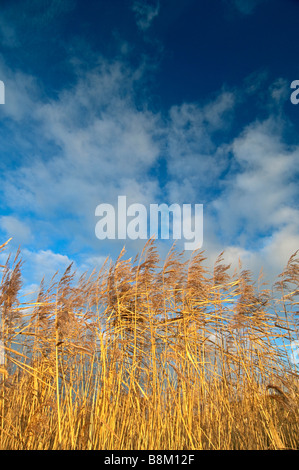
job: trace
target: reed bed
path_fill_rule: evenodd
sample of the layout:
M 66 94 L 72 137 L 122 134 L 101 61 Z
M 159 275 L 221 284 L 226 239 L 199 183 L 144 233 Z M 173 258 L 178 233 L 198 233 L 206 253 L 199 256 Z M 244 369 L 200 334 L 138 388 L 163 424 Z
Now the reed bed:
M 107 261 L 99 272 L 86 273 L 78 279 L 70 266 L 59 280 L 55 275 L 48 287 L 41 282 L 39 294 L 33 303 L 21 302 L 22 264 L 20 253 L 1 267 L 2 277 L 0 292 L 1 320 L 1 337 L 4 359 L 0 369 L 0 449 L 52 450 L 57 449 L 146 450 L 299 449 L 298 392 L 298 368 L 290 353 L 290 344 L 298 339 L 298 323 L 299 261 L 295 252 L 271 289 L 261 279 L 254 283 L 250 272 L 241 266 L 233 274 L 220 255 L 212 270 L 206 269 L 204 252 L 196 252 L 186 261 L 183 254 L 172 249 L 165 262 L 161 263 L 153 240 L 149 240 L 140 256 L 133 259 L 125 259 L 124 249 L 114 264 Z M 0 250 L 8 248 L 5 243 Z

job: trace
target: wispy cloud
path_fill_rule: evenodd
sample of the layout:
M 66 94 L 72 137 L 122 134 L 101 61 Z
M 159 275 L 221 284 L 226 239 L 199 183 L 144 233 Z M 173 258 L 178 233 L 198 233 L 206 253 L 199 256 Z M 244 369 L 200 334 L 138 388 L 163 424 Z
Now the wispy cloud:
M 25 245 L 28 243 L 30 243 L 33 238 L 30 227 L 24 222 L 13 216 L 2 216 L 0 219 L 0 225 L 2 229 L 6 234 L 6 239 L 12 237 L 16 244 Z
M 188 200 L 195 200 L 199 198 L 204 198 L 206 202 L 213 192 L 218 189 L 219 178 L 228 166 L 228 158 L 223 147 L 217 147 L 214 141 L 214 134 L 218 131 L 228 129 L 233 117 L 236 97 L 232 92 L 223 91 L 214 99 L 202 106 L 194 103 L 185 103 L 180 106 L 173 106 L 170 110 L 169 115 L 167 148 L 169 152 L 168 157 L 168 169 L 170 178 L 167 187 L 173 200 L 182 198 Z
M 14 27 L 6 21 L 5 15 L 2 14 L 0 17 L 0 38 L 1 44 L 7 47 L 13 47 L 20 46 L 20 43 L 17 37 L 17 35 Z
M 160 5 L 159 0 L 152 4 L 145 0 L 135 0 L 132 6 L 132 9 L 135 14 L 136 18 L 137 25 L 140 29 L 144 31 L 148 29 L 151 25 L 151 24 L 155 17 L 159 15 Z
M 20 214 L 29 210 L 35 221 L 35 230 L 39 235 L 39 239 L 52 237 L 52 241 L 63 238 L 75 246 L 90 245 L 96 246 L 97 241 L 94 232 L 95 220 L 94 212 L 97 205 L 103 202 L 116 203 L 118 194 L 126 194 L 128 201 L 146 203 L 154 200 L 159 189 L 158 182 L 152 179 L 148 174 L 159 154 L 159 147 L 155 141 L 160 132 L 159 117 L 146 110 L 138 110 L 134 104 L 134 84 L 136 80 L 136 70 L 132 70 L 117 61 L 111 63 L 102 59 L 96 68 L 85 71 L 76 70 L 77 80 L 72 87 L 61 92 L 57 99 L 49 100 L 35 99 L 38 94 L 38 85 L 33 91 L 23 84 L 31 83 L 30 77 L 22 75 L 22 100 L 26 105 L 18 107 L 13 107 L 14 93 L 18 95 L 20 91 L 16 85 L 19 79 L 18 73 L 9 71 L 12 100 L 3 110 L 8 125 L 13 126 L 16 134 L 24 126 L 30 126 L 30 140 L 23 135 L 23 141 L 18 142 L 16 152 L 23 153 L 21 162 L 15 167 L 7 165 L 5 174 L 1 175 L 1 191 L 7 208 L 16 214 Z M 28 142 L 34 138 L 36 148 L 44 149 L 43 153 L 36 152 Z M 49 151 L 49 141 L 53 145 Z
M 45 250 L 32 251 L 27 249 L 22 249 L 22 256 L 24 263 L 23 272 L 24 270 L 25 277 L 28 276 L 35 286 L 40 284 L 41 280 L 44 278 L 46 285 L 47 285 L 56 273 L 61 277 L 68 266 L 73 263 L 74 270 L 76 268 L 76 264 L 66 255 L 56 253 L 49 249 Z M 30 270 L 30 273 L 27 271 Z
M 227 139 L 231 126 L 235 123 L 238 106 L 247 106 L 242 100 L 252 94 L 252 80 L 248 81 L 247 88 L 243 88 L 241 95 L 239 90 L 221 92 L 218 97 L 206 105 L 185 104 L 171 108 L 168 130 L 168 163 L 169 179 L 166 187 L 171 200 L 190 200 L 204 202 L 204 248 L 213 260 L 224 247 L 227 262 L 236 262 L 239 256 L 257 274 L 262 265 L 269 276 L 273 278 L 285 265 L 289 257 L 297 250 L 299 241 L 299 229 L 295 221 L 299 218 L 296 202 L 299 196 L 298 186 L 294 183 L 298 176 L 299 146 L 289 144 L 285 139 L 285 132 L 288 121 L 281 111 L 287 98 L 285 80 L 279 79 L 268 85 L 269 92 L 267 96 L 255 80 L 255 95 L 257 101 L 262 90 L 261 105 L 269 113 L 267 118 L 250 123 L 237 135 L 231 139 Z M 220 129 L 224 134 L 221 144 L 218 144 L 217 133 Z
M 266 235 L 270 232 L 294 221 L 297 215 L 294 206 L 299 195 L 297 186 L 291 183 L 296 176 L 299 160 L 299 147 L 290 149 L 283 143 L 283 123 L 271 116 L 269 119 L 249 125 L 242 135 L 234 140 L 231 146 L 235 161 L 239 168 L 238 172 L 227 179 L 226 188 L 222 193 L 220 198 L 213 203 L 219 209 L 218 220 L 219 225 L 224 232 L 229 232 L 230 236 L 237 237 L 242 232 L 241 238 L 254 239 L 258 235 Z
M 252 14 L 258 5 L 268 0 L 230 0 L 230 3 L 241 13 L 245 15 L 249 15 Z
M 76 4 L 76 0 L 25 0 L 23 3 L 23 14 L 25 17 L 26 21 L 30 21 L 34 24 L 42 27 L 55 20 L 62 15 L 74 9 Z
M 232 259 L 237 253 L 249 267 L 255 272 L 262 266 L 267 274 L 273 277 L 282 269 L 291 255 L 298 249 L 299 233 L 297 222 L 299 214 L 296 204 L 299 194 L 298 187 L 294 183 L 299 162 L 299 146 L 290 147 L 283 142 L 284 126 L 282 121 L 272 116 L 264 121 L 253 123 L 238 137 L 232 143 L 231 148 L 235 164 L 238 169 L 235 174 L 228 175 L 226 179 L 226 187 L 218 198 L 214 199 L 212 206 L 214 212 L 209 222 L 225 241 L 227 255 Z

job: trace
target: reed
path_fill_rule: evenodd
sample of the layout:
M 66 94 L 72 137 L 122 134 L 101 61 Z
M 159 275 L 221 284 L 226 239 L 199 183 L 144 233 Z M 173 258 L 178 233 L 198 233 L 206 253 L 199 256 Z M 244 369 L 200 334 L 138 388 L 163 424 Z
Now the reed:
M 161 264 L 154 242 L 149 240 L 140 256 L 128 261 L 123 250 L 115 263 L 105 263 L 99 272 L 85 273 L 77 282 L 71 265 L 59 280 L 55 275 L 48 287 L 42 281 L 36 301 L 32 304 L 20 301 L 19 294 L 22 282 L 20 253 L 2 267 L 2 279 L 0 289 L 1 320 L 1 338 L 5 353 L 5 361 L 0 370 L 0 449 L 13 449 L 192 450 L 199 449 L 299 449 L 298 392 L 298 368 L 291 360 L 289 344 L 298 339 L 298 296 L 299 262 L 295 252 L 273 288 L 268 288 L 261 282 L 255 285 L 249 271 L 242 268 L 232 274 L 220 255 L 212 271 L 206 268 L 204 252 L 196 252 L 186 261 L 182 253 L 171 250 L 165 262 Z

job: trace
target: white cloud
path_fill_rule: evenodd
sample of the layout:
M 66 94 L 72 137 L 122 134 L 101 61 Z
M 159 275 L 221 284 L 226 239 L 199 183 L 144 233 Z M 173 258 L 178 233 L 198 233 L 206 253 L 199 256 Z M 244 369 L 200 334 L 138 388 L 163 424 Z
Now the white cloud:
M 221 237 L 214 239 L 211 245 L 212 250 L 218 250 L 220 238 L 226 241 L 226 260 L 230 262 L 239 257 L 243 260 L 245 266 L 257 273 L 262 266 L 267 274 L 273 279 L 285 266 L 289 258 L 299 247 L 299 228 L 296 222 L 299 218 L 299 212 L 295 205 L 298 198 L 298 187 L 294 182 L 299 162 L 299 147 L 289 149 L 282 141 L 283 128 L 282 123 L 272 118 L 263 122 L 258 122 L 249 126 L 242 135 L 233 141 L 232 148 L 235 160 L 239 167 L 237 173 L 228 176 L 226 188 L 217 199 L 213 200 L 212 207 L 215 212 L 209 221 L 209 231 L 215 230 Z
M 297 185 L 292 184 L 299 161 L 299 148 L 289 149 L 283 144 L 281 124 L 271 118 L 266 121 L 250 125 L 240 137 L 235 139 L 232 145 L 232 149 L 236 162 L 239 166 L 239 171 L 227 179 L 227 188 L 213 204 L 217 211 L 218 222 L 222 230 L 234 236 L 242 229 L 243 237 L 246 233 L 247 239 L 276 228 L 289 222 L 291 211 L 295 212 L 294 205 L 298 195 Z
M 12 237 L 14 244 L 25 244 L 30 242 L 33 238 L 30 227 L 24 222 L 13 216 L 2 216 L 0 219 L 0 230 L 5 232 L 7 238 Z
M 1 109 L 1 113 L 4 117 L 12 119 L 14 122 L 18 122 L 32 113 L 29 112 L 35 109 L 34 102 L 38 97 L 39 89 L 38 91 L 37 81 L 34 77 L 24 73 L 21 71 L 13 71 L 5 64 L 4 60 L 0 57 L 0 75 L 5 85 L 5 104 Z
M 228 160 L 227 153 L 224 145 L 216 147 L 213 140 L 213 134 L 218 131 L 228 129 L 232 119 L 237 96 L 230 92 L 223 91 L 212 101 L 202 106 L 193 103 L 174 106 L 170 109 L 170 119 L 168 127 L 168 171 L 171 179 L 167 186 L 171 200 L 178 203 L 180 199 L 194 200 L 208 194 L 210 189 L 215 190 L 218 184 L 221 173 L 227 168 Z
M 231 265 L 231 274 L 234 270 L 238 270 L 238 260 L 240 260 L 244 269 L 249 269 L 256 280 L 261 268 L 263 269 L 264 279 L 270 286 L 277 281 L 277 276 L 282 272 L 291 256 L 298 250 L 299 244 L 299 233 L 298 228 L 290 224 L 274 232 L 261 243 L 259 247 L 255 249 L 246 249 L 239 246 L 230 246 L 226 247 L 224 255 L 224 262 Z M 215 245 L 211 251 L 211 256 L 208 260 L 216 259 L 220 251 Z
M 147 30 L 150 26 L 155 17 L 159 15 L 160 5 L 159 0 L 153 5 L 147 1 L 143 0 L 135 0 L 132 7 L 133 12 L 135 13 L 137 25 L 142 31 Z
M 15 29 L 12 25 L 8 23 L 5 17 L 2 12 L 2 14 L 0 17 L 0 37 L 2 45 L 10 47 L 15 47 L 20 45 L 17 36 Z
M 281 105 L 284 101 L 285 81 L 279 78 L 269 88 L 268 100 L 263 104 L 269 113 L 269 118 L 261 122 L 257 121 L 247 126 L 241 134 L 226 144 L 215 145 L 214 132 L 226 130 L 234 118 L 235 107 L 242 102 L 238 89 L 234 93 L 222 92 L 217 99 L 205 106 L 200 106 L 193 103 L 171 107 L 168 131 L 168 172 L 171 177 L 166 186 L 170 202 L 191 201 L 204 204 L 204 247 L 210 267 L 224 248 L 226 261 L 238 268 L 238 257 L 257 275 L 263 265 L 265 273 L 273 280 L 286 264 L 289 258 L 299 247 L 299 229 L 295 221 L 299 219 L 297 204 L 299 192 L 296 180 L 299 165 L 299 146 L 288 146 L 284 140 L 285 118 L 281 113 Z M 243 91 L 243 97 L 252 92 L 252 79 Z M 258 85 L 255 79 L 255 92 L 258 96 Z
M 6 115 L 15 127 L 20 120 L 20 126 L 30 123 L 34 133 L 35 148 L 48 149 L 51 142 L 55 147 L 51 154 L 32 154 L 25 135 L 18 146 L 18 152 L 23 152 L 22 162 L 15 169 L 8 166 L 6 173 L 0 177 L 2 189 L 6 205 L 17 213 L 21 213 L 29 208 L 35 218 L 34 227 L 39 236 L 39 241 L 59 237 L 69 240 L 77 251 L 81 246 L 96 247 L 99 243 L 94 234 L 95 222 L 95 207 L 101 203 L 116 204 L 118 195 L 126 194 L 129 203 L 136 202 L 147 204 L 155 202 L 159 189 L 158 182 L 147 176 L 150 169 L 154 166 L 160 151 L 157 141 L 161 132 L 159 116 L 145 110 L 137 110 L 134 101 L 134 85 L 142 76 L 143 70 L 132 70 L 119 62 L 110 63 L 103 59 L 91 70 L 87 72 L 77 70 L 77 81 L 71 89 L 62 91 L 57 99 L 45 103 L 40 99 L 35 99 L 39 93 L 37 88 L 34 95 L 24 86 L 22 96 L 24 106 L 6 108 Z M 8 71 L 13 84 L 18 75 Z M 24 84 L 31 81 L 24 75 Z M 18 134 L 18 127 L 14 132 Z
M 272 85 L 270 89 L 271 96 L 275 104 L 282 104 L 287 101 L 289 97 L 289 93 L 290 85 L 288 81 L 282 78 L 278 78 Z
M 25 278 L 30 275 L 32 285 L 39 285 L 42 279 L 45 278 L 45 285 L 50 285 L 48 284 L 56 272 L 58 272 L 58 278 L 55 280 L 59 280 L 68 266 L 73 262 L 67 255 L 56 253 L 51 250 L 40 250 L 36 252 L 26 249 L 22 249 L 22 257 L 24 264 L 23 270 Z M 74 264 L 74 270 L 76 267 L 75 262 Z M 27 271 L 30 270 L 30 273 Z

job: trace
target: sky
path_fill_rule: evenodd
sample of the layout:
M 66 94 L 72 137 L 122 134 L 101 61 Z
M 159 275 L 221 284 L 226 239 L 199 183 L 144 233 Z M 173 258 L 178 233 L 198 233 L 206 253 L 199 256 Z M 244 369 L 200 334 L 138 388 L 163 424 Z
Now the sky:
M 283 270 L 289 258 L 299 247 L 298 204 L 299 132 L 299 107 L 291 101 L 292 82 L 299 79 L 298 45 L 299 0 L 88 0 L 2 0 L 0 15 L 0 77 L 5 87 L 5 103 L 0 106 L 0 244 L 12 236 L 7 252 L 21 248 L 24 280 L 28 290 L 37 289 L 43 276 L 48 279 L 57 271 L 62 272 L 72 262 L 79 273 L 101 266 L 108 255 L 114 261 L 125 244 L 128 257 L 141 252 L 146 240 L 98 239 L 94 229 L 99 219 L 95 214 L 97 205 L 109 204 L 117 210 L 118 196 L 126 196 L 128 205 L 141 204 L 148 209 L 153 204 L 203 205 L 203 242 L 201 247 L 211 265 L 224 249 L 226 262 L 238 265 L 238 259 L 257 276 L 262 266 L 266 277 L 272 279 Z M 163 260 L 174 241 L 157 238 L 157 246 Z M 178 251 L 184 248 L 184 239 L 177 241 Z M 0 264 L 8 255 L 1 253 Z

